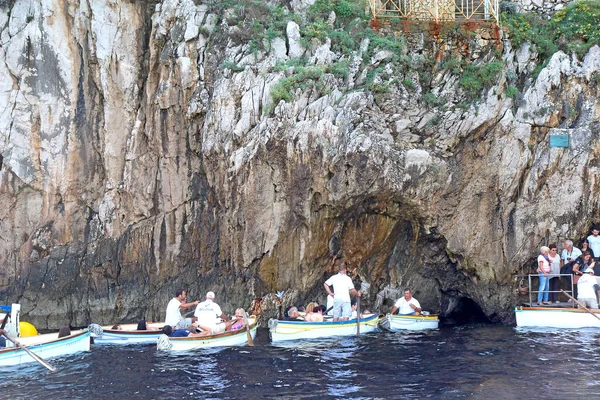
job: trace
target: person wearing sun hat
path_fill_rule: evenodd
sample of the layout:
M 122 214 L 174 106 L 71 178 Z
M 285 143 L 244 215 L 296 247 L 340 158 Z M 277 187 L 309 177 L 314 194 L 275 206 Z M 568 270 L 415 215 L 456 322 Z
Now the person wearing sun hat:
M 591 309 L 598 309 L 598 302 L 596 298 L 596 291 L 594 287 L 597 283 L 594 276 L 594 272 L 593 268 L 587 268 L 584 272 L 577 284 L 578 294 L 577 300 L 581 303 L 587 307 Z
M 231 324 L 228 317 L 223 313 L 219 305 L 214 302 L 215 296 L 214 292 L 210 291 L 206 295 L 206 300 L 197 305 L 194 315 L 197 319 L 199 326 L 210 328 L 211 332 L 215 334 L 230 330 Z

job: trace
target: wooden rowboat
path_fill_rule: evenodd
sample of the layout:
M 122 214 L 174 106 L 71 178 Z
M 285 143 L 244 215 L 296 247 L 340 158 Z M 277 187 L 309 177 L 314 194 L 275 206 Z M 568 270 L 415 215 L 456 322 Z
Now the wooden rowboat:
M 147 326 L 158 329 L 154 330 L 137 330 L 137 324 L 126 324 L 120 325 L 121 329 L 120 330 L 112 329 L 112 326 L 104 326 L 99 329 L 93 329 L 94 344 L 117 344 L 121 345 L 134 344 L 155 343 L 162 333 L 161 329 L 165 324 L 161 322 L 159 323 L 148 323 Z
M 185 351 L 203 348 L 214 347 L 236 346 L 247 345 L 248 343 L 247 329 L 243 328 L 238 330 L 225 332 L 212 335 L 197 337 L 184 337 L 168 338 L 171 345 L 169 350 L 178 351 Z M 257 317 L 253 315 L 248 318 L 250 335 L 254 341 L 256 335 L 257 325 Z
M 79 330 L 77 331 L 72 331 L 71 335 L 58 338 L 58 333 L 53 333 L 17 338 L 21 345 L 26 347 L 37 355 L 44 358 L 50 358 L 71 355 L 83 351 L 90 351 L 90 332 L 86 330 Z M 9 366 L 20 365 L 26 363 L 37 362 L 26 351 L 18 347 L 8 347 L 0 349 L 0 366 Z
M 433 329 L 438 329 L 439 325 L 439 320 L 437 315 L 421 315 L 417 316 L 409 315 L 408 316 L 402 315 L 395 315 L 387 314 L 386 316 L 380 319 L 380 324 L 382 328 L 393 331 L 399 331 L 406 330 L 417 331 Z
M 311 339 L 335 336 L 349 336 L 357 334 L 357 323 L 356 319 L 344 321 L 328 322 L 330 321 L 318 322 L 294 321 L 281 321 L 273 319 L 269 320 L 270 335 L 272 342 L 301 339 Z M 378 329 L 378 323 L 379 317 L 374 314 L 366 314 L 361 317 L 360 324 L 360 334 L 365 333 L 372 332 Z
M 600 328 L 600 320 L 594 316 L 600 317 L 600 310 L 592 310 L 591 313 L 583 309 L 550 307 L 515 307 L 516 322 L 518 327 L 538 328 L 543 327 L 558 328 L 575 329 L 591 327 L 592 328 Z

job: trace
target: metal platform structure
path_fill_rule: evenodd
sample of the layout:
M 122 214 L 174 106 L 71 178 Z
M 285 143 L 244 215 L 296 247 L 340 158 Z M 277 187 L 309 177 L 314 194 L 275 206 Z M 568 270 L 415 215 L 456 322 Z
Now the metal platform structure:
M 382 19 L 393 19 L 442 22 L 487 22 L 499 24 L 500 14 L 500 9 L 499 0 L 369 0 L 369 4 L 372 15 L 375 21 Z

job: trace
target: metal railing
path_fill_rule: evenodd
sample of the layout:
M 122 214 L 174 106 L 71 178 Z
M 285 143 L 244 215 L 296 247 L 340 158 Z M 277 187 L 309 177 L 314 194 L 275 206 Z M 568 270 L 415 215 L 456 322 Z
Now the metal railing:
M 532 290 L 532 277 L 535 277 L 539 279 L 539 274 L 528 274 L 528 280 L 529 302 L 530 306 L 533 306 L 532 298 L 532 294 L 536 294 L 541 292 L 538 290 Z M 564 291 L 572 296 L 574 291 L 574 287 L 573 276 L 572 274 L 548 274 L 548 278 L 557 277 L 560 279 L 563 277 L 569 277 L 571 287 L 570 291 L 566 290 Z M 556 291 L 552 291 L 548 290 L 547 293 L 561 293 L 561 290 Z M 575 304 L 572 305 L 575 307 Z M 539 284 L 538 287 L 539 289 Z
M 374 19 L 391 18 L 398 18 L 407 20 L 442 21 L 459 21 L 492 22 L 499 24 L 500 11 L 499 0 L 369 0 L 370 9 Z

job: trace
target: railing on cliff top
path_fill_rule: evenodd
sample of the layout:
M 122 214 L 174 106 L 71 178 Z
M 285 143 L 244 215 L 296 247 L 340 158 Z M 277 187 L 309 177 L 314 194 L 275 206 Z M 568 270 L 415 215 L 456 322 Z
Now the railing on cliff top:
M 439 22 L 443 21 L 466 22 L 491 22 L 499 25 L 500 9 L 499 0 L 369 0 L 371 12 L 374 20 L 381 19 L 397 18 L 405 20 L 413 20 L 432 21 Z

